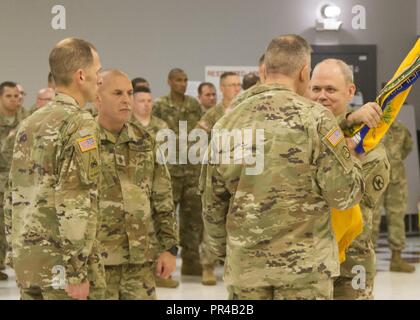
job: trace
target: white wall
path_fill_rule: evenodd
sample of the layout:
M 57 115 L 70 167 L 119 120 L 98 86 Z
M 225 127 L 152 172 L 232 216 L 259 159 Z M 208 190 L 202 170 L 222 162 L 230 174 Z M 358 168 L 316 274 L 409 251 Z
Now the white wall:
M 323 0 L 260 0 L 179 0 L 175 1 L 159 0 L 63 0 L 59 2 L 54 0 L 1 0 L 0 21 L 0 36 L 2 40 L 0 66 L 0 81 L 11 80 L 22 82 L 30 94 L 26 104 L 31 105 L 37 89 L 45 85 L 48 68 L 47 57 L 52 46 L 61 39 L 68 36 L 76 36 L 88 39 L 97 46 L 104 66 L 121 68 L 133 76 L 144 76 L 150 80 L 155 96 L 167 93 L 166 76 L 169 69 L 177 66 L 185 69 L 191 80 L 204 80 L 204 65 L 254 65 L 272 36 L 284 33 L 296 33 L 304 35 L 312 44 L 378 44 L 378 85 L 391 77 L 397 66 L 416 39 L 416 6 L 419 0 L 330 0 L 341 7 L 344 24 L 340 32 L 317 33 L 314 29 L 317 8 Z M 51 7 L 58 3 L 64 5 L 67 10 L 67 30 L 53 30 L 51 26 Z M 353 30 L 351 26 L 351 8 L 357 4 L 365 5 L 367 12 L 367 30 Z M 410 102 L 416 106 L 420 96 L 413 93 Z

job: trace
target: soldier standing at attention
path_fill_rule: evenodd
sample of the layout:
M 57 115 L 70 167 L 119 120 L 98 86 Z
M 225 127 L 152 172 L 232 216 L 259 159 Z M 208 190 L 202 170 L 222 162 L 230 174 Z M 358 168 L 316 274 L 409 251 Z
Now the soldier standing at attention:
M 381 200 L 374 213 L 374 240 L 375 244 L 378 237 L 381 217 L 381 208 L 384 207 L 386 214 L 388 230 L 388 242 L 392 253 L 390 267 L 390 271 L 411 273 L 415 271 L 415 266 L 407 262 L 401 258 L 401 253 L 404 249 L 406 239 L 404 218 L 407 210 L 408 192 L 408 188 L 406 174 L 404 165 L 404 161 L 412 150 L 413 142 L 409 131 L 400 121 L 395 120 L 383 140 L 389 159 L 391 166 L 391 171 L 390 182 Z
M 156 136 L 159 130 L 169 129 L 168 128 L 167 124 L 162 120 L 152 115 L 153 103 L 152 95 L 150 89 L 147 87 L 140 86 L 134 89 L 133 99 L 132 116 L 130 121 L 133 125 L 138 126 L 146 130 L 156 143 Z M 162 277 L 155 276 L 156 287 L 175 288 L 179 286 L 179 282 L 175 280 L 170 276 L 166 279 L 160 278 Z M 172 193 L 171 196 L 172 199 Z
M 363 173 L 366 187 L 360 206 L 363 217 L 363 231 L 351 244 L 346 253 L 346 259 L 340 266 L 340 275 L 334 282 L 334 299 L 352 300 L 357 299 L 373 299 L 374 279 L 376 272 L 376 264 L 375 251 L 373 243 L 373 210 L 389 183 L 390 164 L 383 144 L 378 144 L 375 148 L 365 154 L 362 160 Z M 350 67 L 343 60 L 327 59 L 316 65 L 312 74 L 310 92 L 311 99 L 321 104 L 332 112 L 344 129 L 353 124 L 365 123 L 370 127 L 375 127 L 381 122 L 381 107 L 375 103 L 368 103 L 361 107 L 356 112 L 350 113 L 349 105 L 356 91 L 353 73 Z M 352 282 L 356 274 L 354 267 L 364 269 L 365 285 L 360 287 L 354 286 Z
M 220 150 L 212 149 L 222 159 L 231 159 L 231 164 L 209 160 L 209 164 L 203 166 L 200 187 L 202 194 L 204 223 L 212 253 L 225 262 L 224 280 L 228 288 L 230 299 L 332 299 L 333 278 L 339 274 L 338 250 L 331 224 L 331 208 L 346 209 L 358 203 L 364 191 L 364 184 L 360 163 L 352 154 L 333 114 L 321 105 L 302 97 L 309 87 L 311 50 L 305 39 L 296 35 L 285 35 L 274 38 L 270 43 L 265 54 L 266 76 L 265 82 L 250 89 L 251 94 L 218 122 L 214 128 L 223 132 L 248 128 L 255 138 L 258 129 L 263 131 L 264 136 L 246 147 L 256 159 L 255 165 L 260 171 L 251 171 L 251 165 L 237 162 L 238 150 L 231 145 Z M 256 157 L 258 153 L 263 153 L 264 158 Z
M 51 103 L 23 121 L 17 132 L 10 174 L 10 185 L 7 199 L 9 220 L 11 224 L 6 227 L 12 250 L 12 261 L 22 299 L 86 299 L 89 295 L 91 286 L 104 287 L 103 269 L 98 252 L 97 233 L 99 220 L 98 211 L 98 185 L 100 169 L 100 162 L 98 144 L 98 126 L 89 113 L 82 109 L 87 102 L 94 101 L 97 91 L 97 74 L 101 67 L 97 51 L 93 45 L 83 40 L 72 38 L 67 38 L 56 45 L 51 52 L 49 58 L 50 68 L 56 83 L 56 95 Z
M 21 97 L 16 83 L 8 81 L 0 84 L 0 150 L 2 151 L 0 154 L 0 280 L 7 280 L 8 278 L 7 274 L 1 271 L 5 269 L 5 262 L 7 243 L 6 243 L 4 219 L 3 204 L 4 194 L 10 166 L 10 160 L 5 156 L 4 152 L 12 152 L 12 150 L 5 150 L 4 144 L 9 134 L 16 129 L 18 125 L 26 116 L 26 112 L 21 106 L 19 101 Z M 10 148 L 13 149 L 13 144 Z
M 128 76 L 116 69 L 101 72 L 97 103 L 100 129 L 102 172 L 103 178 L 101 184 L 99 205 L 102 221 L 98 237 L 102 244 L 107 284 L 106 299 L 116 300 L 156 299 L 154 274 L 166 280 L 175 269 L 177 248 L 176 223 L 169 171 L 164 164 L 160 164 L 156 158 L 160 149 L 151 136 L 143 129 L 130 123 L 133 88 Z
M 201 204 L 199 195 L 197 194 L 198 182 L 198 177 L 193 166 L 188 163 L 188 157 L 180 147 L 182 145 L 187 145 L 188 142 L 183 139 L 195 128 L 202 115 L 200 105 L 195 98 L 185 95 L 188 79 L 186 74 L 182 69 L 176 68 L 170 71 L 168 75 L 168 84 L 170 87 L 170 93 L 166 96 L 161 97 L 155 101 L 152 114 L 166 122 L 169 128 L 175 133 L 177 142 L 176 150 L 177 160 L 176 164 L 170 164 L 171 158 L 168 166 L 171 176 L 172 182 L 173 198 L 176 209 L 179 204 L 179 232 L 181 251 L 182 264 L 181 271 L 181 275 L 191 275 L 202 276 L 202 268 L 200 261 L 199 247 L 202 239 L 203 226 L 201 214 Z M 186 132 L 180 132 L 180 127 L 186 127 Z M 182 157 L 185 162 L 181 161 Z

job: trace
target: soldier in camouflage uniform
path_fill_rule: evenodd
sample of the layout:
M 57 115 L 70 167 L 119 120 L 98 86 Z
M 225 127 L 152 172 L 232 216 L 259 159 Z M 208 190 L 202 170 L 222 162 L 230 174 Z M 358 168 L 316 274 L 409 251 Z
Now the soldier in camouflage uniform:
M 52 102 L 23 121 L 17 131 L 7 193 L 5 212 L 6 218 L 6 234 L 12 250 L 12 261 L 22 299 L 86 299 L 94 285 L 99 290 L 95 297 L 100 299 L 99 288 L 105 287 L 103 266 L 101 262 L 96 238 L 99 220 L 98 211 L 98 182 L 100 170 L 100 162 L 98 146 L 98 127 L 91 115 L 82 109 L 86 101 L 91 101 L 95 98 L 97 87 L 97 73 L 100 68 L 100 61 L 95 48 L 84 40 L 69 38 L 58 43 L 53 49 L 49 57 L 50 67 L 57 84 L 57 94 Z
M 140 86 L 134 89 L 133 99 L 132 116 L 130 121 L 134 126 L 139 126 L 147 131 L 147 132 L 153 139 L 156 143 L 156 136 L 159 130 L 169 129 L 168 128 L 167 124 L 162 120 L 152 115 L 153 102 L 151 92 L 149 88 Z M 175 288 L 179 286 L 179 282 L 175 280 L 170 276 L 169 278 L 165 279 L 155 276 L 156 287 Z
M 54 98 L 55 93 L 54 89 L 47 87 L 49 88 L 44 88 L 39 90 L 37 94 L 37 99 L 34 105 L 30 107 L 29 112 L 31 114 L 36 111 L 40 108 L 44 106 Z
M 339 273 L 338 250 L 331 224 L 331 208 L 345 209 L 359 203 L 364 190 L 364 185 L 360 163 L 352 154 L 333 114 L 324 107 L 301 96 L 309 86 L 310 47 L 304 39 L 296 35 L 288 35 L 274 38 L 269 45 L 265 56 L 267 78 L 264 84 L 254 86 L 250 90 L 249 97 L 218 121 L 213 129 L 240 129 L 249 128 L 252 132 L 253 141 L 244 145 L 256 159 L 254 168 L 249 164 L 232 163 L 240 158 L 237 148 L 209 149 L 215 155 L 226 156 L 232 162 L 224 165 L 209 159 L 209 164 L 203 166 L 200 187 L 202 194 L 204 222 L 212 253 L 225 262 L 224 280 L 228 287 L 229 299 L 332 299 L 332 279 Z M 258 129 L 263 130 L 264 137 L 258 137 Z M 212 142 L 212 146 L 217 145 L 217 140 Z M 282 63 L 290 60 L 288 66 Z
M 18 125 L 26 116 L 26 112 L 19 104 L 20 93 L 15 82 L 4 82 L 0 84 L 0 151 L 1 149 L 0 160 L 0 280 L 7 280 L 8 275 L 1 271 L 5 269 L 5 261 L 7 244 L 6 243 L 3 206 L 3 201 L 6 184 L 10 167 L 10 159 L 3 153 L 10 152 L 4 145 L 7 137 Z
M 130 123 L 132 98 L 133 91 L 131 82 L 125 74 L 117 70 L 110 70 L 100 73 L 101 83 L 98 93 L 98 120 L 100 128 L 102 171 L 103 179 L 101 183 L 99 207 L 102 219 L 98 238 L 102 243 L 107 285 L 106 298 L 115 300 L 140 299 L 156 299 L 154 274 L 166 279 L 175 269 L 177 245 L 176 223 L 169 171 L 164 164 L 159 164 L 157 159 L 159 147 L 148 133 L 140 127 Z
M 373 287 L 376 270 L 375 265 L 375 253 L 372 236 L 372 211 L 385 190 L 389 180 L 390 165 L 383 145 L 379 144 L 362 158 L 363 175 L 366 183 L 366 190 L 360 204 L 364 224 L 362 233 L 355 239 L 346 252 L 346 259 L 340 266 L 340 275 L 334 282 L 334 299 L 373 299 Z M 365 123 L 372 127 L 376 127 L 379 123 L 381 118 L 381 110 L 379 105 L 372 103 L 367 104 L 350 114 L 348 106 L 354 95 L 356 88 L 352 70 L 345 62 L 335 59 L 327 59 L 318 64 L 314 69 L 311 80 L 311 99 L 318 102 L 330 110 L 339 120 L 343 130 L 354 124 Z M 364 283 L 352 283 L 359 271 L 364 273 L 359 275 Z
M 181 251 L 182 264 L 181 271 L 181 275 L 202 275 L 202 268 L 200 262 L 199 246 L 202 240 L 203 225 L 201 215 L 201 204 L 199 195 L 197 194 L 198 184 L 198 178 L 194 166 L 188 163 L 188 158 L 183 164 L 182 161 L 177 161 L 177 164 L 171 164 L 169 156 L 168 168 L 171 173 L 173 196 L 176 209 L 179 204 L 179 232 Z M 170 94 L 157 99 L 154 104 L 153 111 L 153 115 L 165 121 L 168 126 L 176 134 L 176 150 L 177 160 L 183 158 L 187 156 L 180 147 L 180 145 L 187 145 L 186 136 L 189 132 L 195 128 L 202 115 L 201 109 L 198 102 L 195 98 L 185 95 L 188 80 L 185 72 L 180 69 L 174 69 L 169 72 L 168 79 L 168 83 L 171 89 Z M 186 121 L 186 132 L 180 132 L 181 121 Z
M 204 113 L 212 108 L 216 105 L 217 101 L 217 95 L 215 86 L 212 83 L 208 82 L 202 82 L 198 87 L 198 100 L 199 100 L 202 112 Z
M 392 253 L 390 267 L 390 271 L 399 272 L 408 272 L 410 273 L 415 271 L 415 267 L 402 259 L 401 254 L 405 247 L 405 229 L 404 218 L 407 210 L 408 192 L 408 188 L 404 164 L 404 161 L 412 149 L 413 141 L 408 130 L 400 121 L 396 120 L 391 126 L 383 140 L 391 165 L 391 173 L 390 182 L 381 200 L 374 213 L 374 236 L 375 244 L 379 233 L 382 206 L 385 208 L 388 228 L 388 242 Z
M 220 77 L 220 90 L 222 93 L 222 101 L 207 111 L 197 124 L 197 128 L 204 129 L 207 133 L 210 141 L 212 129 L 218 120 L 225 114 L 231 110 L 231 103 L 239 93 L 241 89 L 240 77 L 235 72 L 224 72 Z M 208 238 L 207 234 L 204 232 L 201 248 L 201 261 L 203 268 L 202 283 L 206 285 L 216 285 L 216 278 L 214 272 L 216 262 L 209 251 Z M 197 173 L 199 176 L 200 172 L 200 168 L 198 168 Z

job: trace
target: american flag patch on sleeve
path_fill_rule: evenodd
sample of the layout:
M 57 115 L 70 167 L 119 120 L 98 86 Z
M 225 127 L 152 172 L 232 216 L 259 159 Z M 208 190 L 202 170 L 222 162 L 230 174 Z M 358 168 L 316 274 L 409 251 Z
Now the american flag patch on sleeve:
M 344 138 L 344 136 L 340 128 L 336 127 L 332 129 L 331 129 L 326 136 L 327 141 L 334 147 L 336 147 Z
M 82 153 L 85 152 L 92 150 L 97 148 L 97 145 L 96 140 L 94 136 L 88 136 L 77 140 L 79 146 Z

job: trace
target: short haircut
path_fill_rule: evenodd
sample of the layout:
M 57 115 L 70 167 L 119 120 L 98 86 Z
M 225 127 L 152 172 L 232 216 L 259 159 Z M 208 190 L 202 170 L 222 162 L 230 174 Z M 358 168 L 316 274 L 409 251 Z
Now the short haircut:
M 258 75 L 257 75 L 253 72 L 252 72 L 244 75 L 242 82 L 242 89 L 245 90 L 246 90 L 251 87 L 258 83 L 258 82 L 260 79 Z
M 220 79 L 220 83 L 228 77 L 231 76 L 237 76 L 239 77 L 238 73 L 232 72 L 225 72 L 221 74 Z
M 329 58 L 322 61 L 316 65 L 314 69 L 319 65 L 325 63 L 329 64 L 331 63 L 336 64 L 339 68 L 343 76 L 346 83 L 347 84 L 354 84 L 354 76 L 353 72 L 351 68 L 347 63 L 342 60 L 338 59 Z
M 110 76 L 121 76 L 126 78 L 129 79 L 127 74 L 120 70 L 116 69 L 104 69 L 100 71 L 98 75 L 102 78 L 102 85 L 105 81 L 103 80 Z M 101 85 L 98 87 L 101 88 Z
M 52 83 L 55 82 L 51 71 L 48 73 L 48 78 L 47 79 L 48 83 Z
M 131 80 L 133 88 L 135 88 L 138 84 L 145 83 L 149 83 L 145 78 L 139 77 L 137 77 Z
M 151 90 L 149 88 L 142 86 L 138 86 L 140 87 L 135 87 L 133 91 L 133 95 L 137 94 L 138 93 L 147 93 L 151 94 Z
M 290 34 L 292 35 L 287 35 L 279 36 L 271 40 L 271 41 L 267 48 L 264 61 L 267 74 L 280 74 L 288 76 L 294 76 L 307 63 L 309 58 L 310 60 L 311 48 L 307 41 L 302 36 Z
M 181 73 L 186 74 L 185 71 L 179 68 L 173 68 L 173 70 L 172 68 L 168 74 L 168 78 L 169 80 L 174 78 L 176 75 Z
M 13 88 L 17 88 L 17 83 L 10 81 L 5 81 L 0 84 L 0 95 L 3 95 L 4 91 L 4 90 L 6 87 Z
M 201 95 L 204 87 L 207 86 L 212 87 L 215 91 L 216 89 L 213 83 L 207 82 L 202 82 L 198 87 L 198 95 Z
M 259 59 L 259 66 L 262 66 L 264 63 L 265 57 L 265 53 L 263 53 L 261 57 Z
M 86 68 L 92 65 L 93 61 L 93 56 L 92 51 L 97 51 L 94 46 L 85 40 L 74 38 L 66 38 L 58 43 L 52 50 L 49 56 L 49 63 L 51 72 L 56 84 L 66 86 L 71 85 L 73 73 L 80 69 Z

